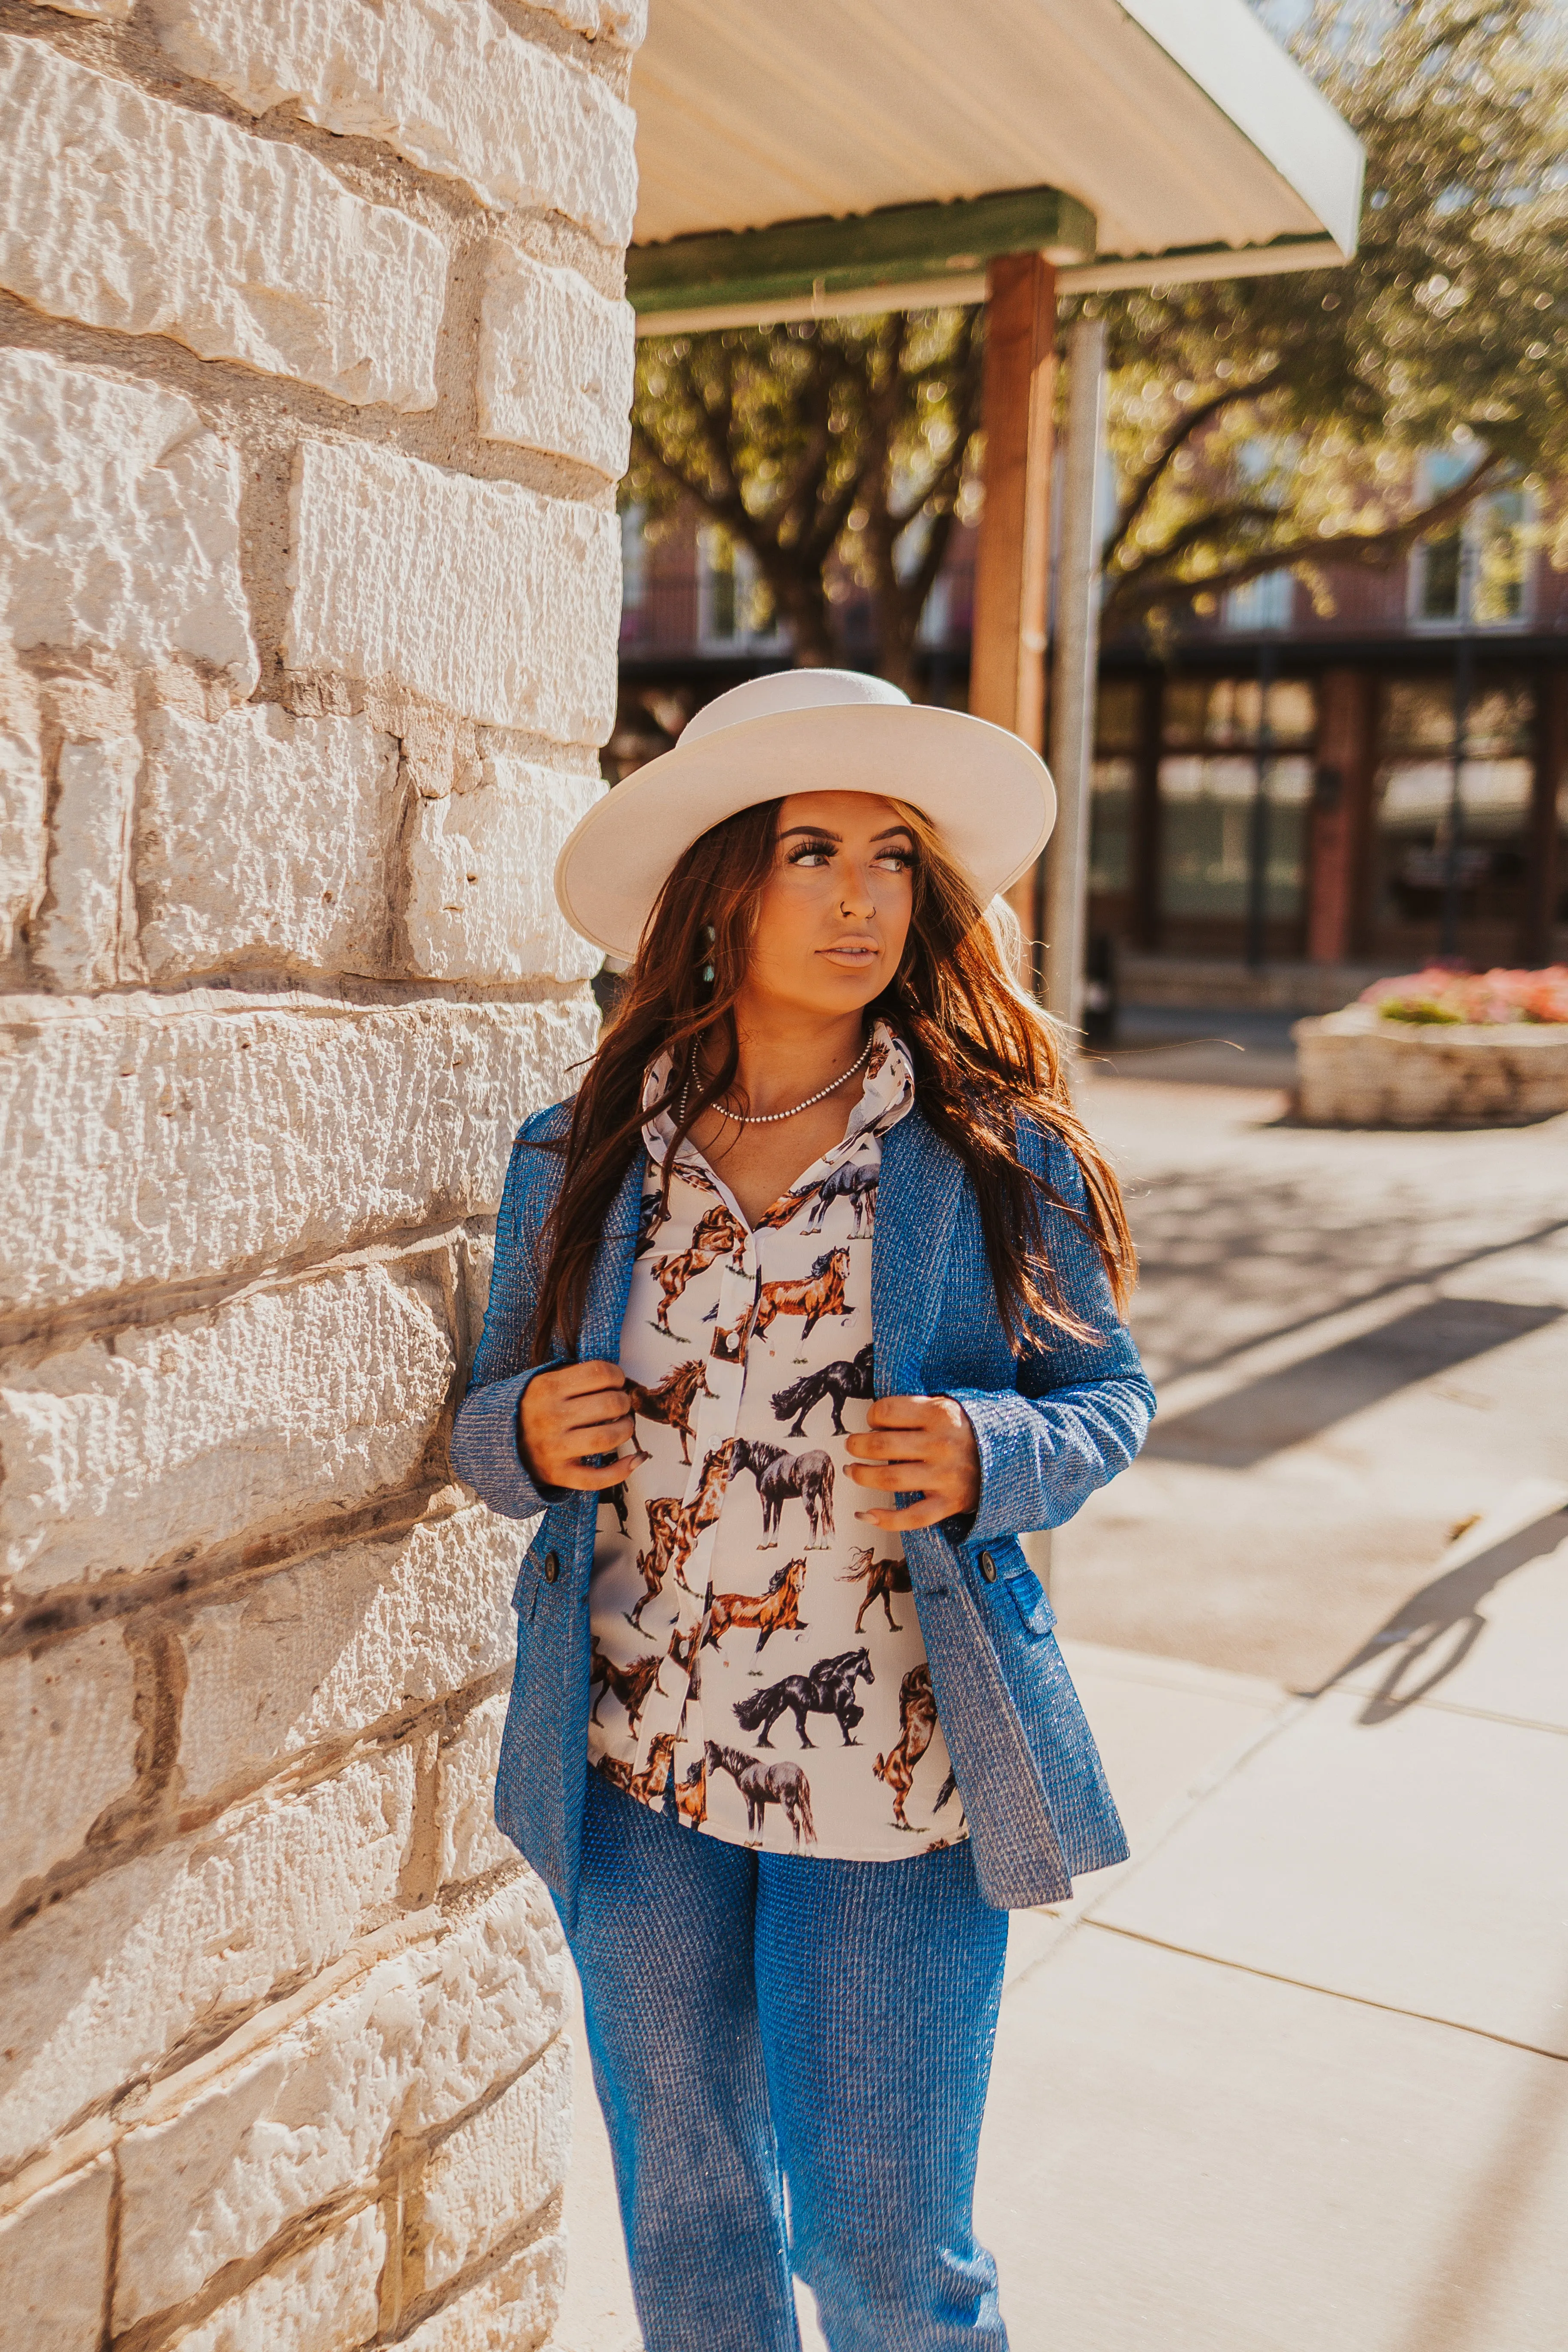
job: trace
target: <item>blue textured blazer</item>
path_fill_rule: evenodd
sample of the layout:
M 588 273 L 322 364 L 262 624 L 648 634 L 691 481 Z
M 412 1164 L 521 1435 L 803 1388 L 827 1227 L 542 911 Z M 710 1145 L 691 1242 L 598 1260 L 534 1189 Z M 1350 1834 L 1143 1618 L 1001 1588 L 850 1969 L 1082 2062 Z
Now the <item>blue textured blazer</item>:
M 1125 1859 L 1126 1842 L 1092 1738 L 1054 1637 L 1054 1612 L 1019 1548 L 1019 1531 L 1057 1528 L 1138 1454 L 1154 1411 L 1154 1396 L 1111 1299 L 1098 1255 L 1068 1214 L 1050 1213 L 1047 1244 L 1065 1298 L 1095 1336 L 1082 1343 L 1045 1327 L 1014 1357 L 1002 1333 L 973 1192 L 959 1160 L 915 1108 L 885 1136 L 873 1242 L 871 1298 L 876 1394 L 947 1394 L 964 1407 L 978 1437 L 983 1488 L 974 1516 L 903 1535 L 939 1714 L 967 1818 L 981 1890 L 994 1907 L 1025 1907 L 1067 1896 L 1073 1875 Z M 593 1493 L 537 1490 L 519 1453 L 518 1404 L 537 1367 L 530 1365 L 538 1238 L 561 1180 L 560 1155 L 529 1147 L 565 1133 L 571 1106 L 558 1105 L 526 1122 L 513 1149 L 499 1222 L 486 1326 L 450 1444 L 452 1469 L 496 1511 L 524 1521 L 541 1518 L 517 1579 L 518 1656 L 497 1781 L 496 1821 L 574 1916 L 590 1710 L 588 1598 L 598 1503 Z M 647 1158 L 636 1154 L 607 1221 L 579 1337 L 578 1360 L 616 1360 L 629 1289 Z M 1024 1126 L 1019 1151 L 1070 1209 L 1084 1202 L 1080 1171 L 1060 1143 Z

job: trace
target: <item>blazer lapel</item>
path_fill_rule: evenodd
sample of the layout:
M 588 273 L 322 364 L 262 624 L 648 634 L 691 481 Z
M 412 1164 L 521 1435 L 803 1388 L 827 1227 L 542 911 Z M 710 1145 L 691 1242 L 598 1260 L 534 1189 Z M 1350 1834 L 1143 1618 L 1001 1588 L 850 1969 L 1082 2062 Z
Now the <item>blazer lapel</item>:
M 916 1392 L 929 1339 L 941 1305 L 945 1270 L 963 1181 L 963 1163 L 915 1108 L 884 1135 L 873 1238 L 871 1291 L 875 1391 L 879 1397 Z
M 640 1200 L 647 1165 L 646 1151 L 640 1149 L 635 1153 L 608 1216 L 604 1237 L 590 1281 L 579 1339 L 579 1361 L 616 1361 L 630 1286 L 638 1231 Z

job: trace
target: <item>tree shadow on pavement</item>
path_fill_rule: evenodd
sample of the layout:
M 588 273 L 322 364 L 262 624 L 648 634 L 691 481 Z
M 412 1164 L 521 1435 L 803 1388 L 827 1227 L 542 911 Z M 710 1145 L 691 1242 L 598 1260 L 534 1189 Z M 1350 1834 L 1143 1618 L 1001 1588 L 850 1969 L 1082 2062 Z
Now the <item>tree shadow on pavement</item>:
M 1508 1577 L 1532 1561 L 1554 1551 L 1568 1536 L 1568 1512 L 1556 1508 L 1444 1573 L 1407 1599 L 1333 1676 L 1310 1696 L 1319 1697 L 1363 1668 L 1383 1662 L 1394 1644 L 1400 1644 L 1377 1691 L 1369 1696 L 1357 1722 L 1369 1728 L 1394 1719 L 1412 1706 L 1430 1697 L 1467 1659 L 1489 1627 L 1480 1605 Z
M 1233 1469 L 1247 1469 L 1419 1382 L 1560 1320 L 1564 1308 L 1468 1297 L 1442 1297 L 1424 1303 L 1368 1331 L 1155 1425 L 1146 1449 L 1152 1456 Z

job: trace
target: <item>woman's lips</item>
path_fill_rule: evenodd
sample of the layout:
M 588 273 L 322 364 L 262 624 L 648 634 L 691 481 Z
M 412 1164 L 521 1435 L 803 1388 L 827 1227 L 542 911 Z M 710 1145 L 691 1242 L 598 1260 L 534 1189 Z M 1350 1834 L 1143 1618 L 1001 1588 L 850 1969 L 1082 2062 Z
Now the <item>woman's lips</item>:
M 821 950 L 824 955 L 847 962 L 863 964 L 877 959 L 881 950 L 876 941 L 861 938 L 853 938 L 837 941 Z

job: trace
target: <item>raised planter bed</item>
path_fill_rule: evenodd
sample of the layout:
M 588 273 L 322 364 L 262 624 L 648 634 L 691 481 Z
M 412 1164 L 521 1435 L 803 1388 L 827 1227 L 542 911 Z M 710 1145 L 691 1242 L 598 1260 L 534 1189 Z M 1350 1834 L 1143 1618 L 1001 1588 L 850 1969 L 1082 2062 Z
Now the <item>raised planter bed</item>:
M 1316 1125 L 1470 1128 L 1528 1123 L 1568 1109 L 1568 1024 L 1559 1022 L 1418 1025 L 1386 1018 L 1373 1003 L 1358 1003 L 1326 1016 L 1301 1020 L 1291 1030 L 1298 1048 L 1298 1114 Z

